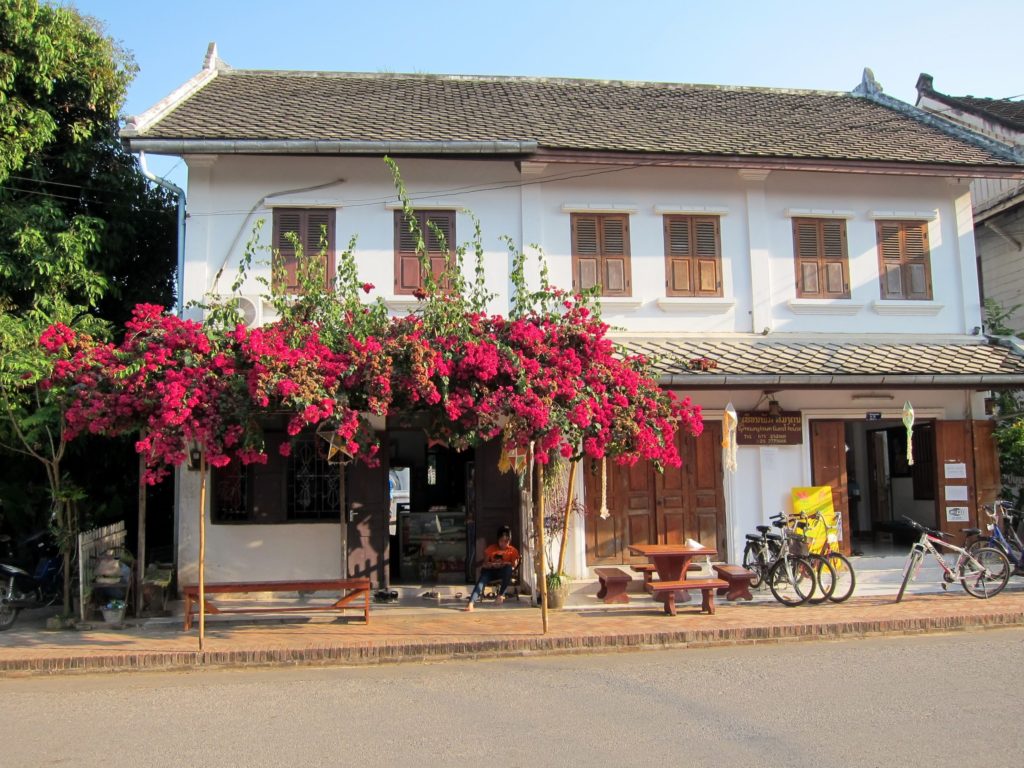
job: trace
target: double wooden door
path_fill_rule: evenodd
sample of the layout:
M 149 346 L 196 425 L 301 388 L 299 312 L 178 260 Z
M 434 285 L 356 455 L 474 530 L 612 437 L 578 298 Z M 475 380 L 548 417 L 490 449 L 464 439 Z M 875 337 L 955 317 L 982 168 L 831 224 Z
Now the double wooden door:
M 677 435 L 677 446 L 683 459 L 682 468 L 667 468 L 660 474 L 649 462 L 639 462 L 632 466 L 620 466 L 611 461 L 607 463 L 606 495 L 608 514 L 606 518 L 600 517 L 601 493 L 601 468 L 599 462 L 587 462 L 585 474 L 587 557 L 588 565 L 646 561 L 628 553 L 629 545 L 662 543 L 669 544 L 679 543 L 691 538 L 722 553 L 726 552 L 725 527 L 725 511 L 721 457 L 721 423 L 705 422 L 702 436 Z

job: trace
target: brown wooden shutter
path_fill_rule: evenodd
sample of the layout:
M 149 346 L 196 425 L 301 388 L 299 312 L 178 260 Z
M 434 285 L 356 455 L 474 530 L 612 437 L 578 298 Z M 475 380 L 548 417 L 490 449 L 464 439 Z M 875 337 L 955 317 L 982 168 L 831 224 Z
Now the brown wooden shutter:
M 664 230 L 666 265 L 666 296 L 721 296 L 719 221 L 716 217 L 666 216 L 664 222 Z
M 810 422 L 811 434 L 812 484 L 816 486 L 830 485 L 832 492 L 833 508 L 840 517 L 842 532 L 841 552 L 848 554 L 851 550 L 851 535 L 846 464 L 845 424 L 841 421 L 814 420 Z
M 439 278 L 446 269 L 448 254 L 454 246 L 456 211 L 417 211 L 414 215 L 423 239 L 422 243 L 434 277 Z M 424 285 L 419 252 L 420 242 L 415 233 L 410 232 L 409 221 L 401 211 L 396 211 L 395 216 L 395 294 L 411 294 Z M 430 226 L 431 222 L 436 226 L 441 236 Z
M 802 219 L 794 218 L 793 230 L 796 271 L 796 294 L 802 298 L 850 298 L 849 288 L 847 246 L 845 221 L 832 219 Z
M 940 420 L 935 422 L 937 503 L 937 528 L 962 540 L 962 530 L 967 527 L 976 526 L 978 521 L 975 497 L 974 453 L 971 426 L 970 422 L 957 420 Z M 968 506 L 969 518 L 967 522 L 951 522 L 947 520 L 946 507 Z M 967 486 L 967 501 L 946 499 L 946 490 L 949 486 Z M 945 467 L 951 464 L 965 465 L 967 478 L 946 477 Z
M 876 226 L 879 256 L 880 294 L 883 299 L 931 300 L 932 292 L 927 222 L 879 221 Z
M 1001 479 L 997 445 L 994 434 L 996 423 L 990 420 L 972 420 L 975 486 L 976 504 L 989 504 L 1000 497 Z M 985 519 L 979 514 L 979 522 L 984 523 Z
M 309 209 L 275 208 L 273 212 L 273 223 L 274 273 L 271 285 L 274 293 L 292 294 L 301 292 L 301 282 L 299 278 L 297 253 L 288 233 L 295 233 L 305 258 L 311 261 L 321 252 L 322 236 L 326 231 L 326 256 L 323 274 L 325 287 L 329 287 L 334 275 L 335 260 L 334 247 L 334 209 Z
M 275 208 L 273 212 L 273 247 L 276 252 L 273 259 L 272 291 L 276 294 L 290 294 L 298 291 L 297 258 L 295 248 L 289 234 L 293 233 L 303 243 L 303 222 L 302 211 L 298 209 L 279 209 Z
M 631 272 L 629 244 L 629 221 L 627 215 L 613 214 L 573 214 L 571 219 L 572 241 L 573 290 L 580 292 L 600 284 L 602 296 L 631 296 Z
M 598 284 L 600 280 L 600 256 L 599 221 L 597 216 L 589 215 L 573 215 L 572 220 L 573 280 L 573 287 L 578 293 L 591 288 Z
M 604 296 L 629 296 L 631 287 L 629 253 L 629 233 L 627 216 L 606 216 L 601 217 L 602 230 L 602 284 Z

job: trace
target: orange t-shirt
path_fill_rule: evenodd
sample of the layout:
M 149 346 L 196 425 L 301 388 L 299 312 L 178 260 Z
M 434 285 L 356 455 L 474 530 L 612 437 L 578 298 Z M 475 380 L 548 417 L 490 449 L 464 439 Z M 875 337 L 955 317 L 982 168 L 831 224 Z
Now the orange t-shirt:
M 497 544 L 486 547 L 484 554 L 484 567 L 496 567 L 493 561 L 500 561 L 502 565 L 507 564 L 515 566 L 519 560 L 520 555 L 517 549 L 510 544 L 503 550 Z

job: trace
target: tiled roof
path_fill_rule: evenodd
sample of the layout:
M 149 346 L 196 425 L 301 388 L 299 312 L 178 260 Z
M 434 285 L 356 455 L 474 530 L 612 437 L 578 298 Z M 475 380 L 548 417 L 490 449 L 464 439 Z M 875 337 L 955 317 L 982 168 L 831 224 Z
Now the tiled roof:
M 1015 162 L 915 119 L 914 108 L 898 109 L 854 93 L 653 83 L 636 83 L 566 79 L 264 71 L 222 69 L 160 113 L 123 131 L 128 140 L 226 141 L 449 142 L 535 141 L 541 150 L 597 152 L 664 153 L 705 156 L 997 166 L 1015 166 Z
M 947 386 L 987 386 L 1024 385 L 1024 357 L 1011 347 L 992 343 L 907 343 L 728 341 L 700 339 L 631 339 L 623 343 L 628 351 L 656 358 L 656 369 L 667 383 L 684 383 L 691 386 L 761 386 L 769 384 L 856 386 L 860 385 Z
M 996 99 L 967 96 L 960 96 L 956 97 L 946 96 L 943 100 L 960 102 L 971 111 L 985 113 L 998 121 L 1002 122 L 1020 131 L 1024 131 L 1024 101 L 1018 101 L 1006 99 Z

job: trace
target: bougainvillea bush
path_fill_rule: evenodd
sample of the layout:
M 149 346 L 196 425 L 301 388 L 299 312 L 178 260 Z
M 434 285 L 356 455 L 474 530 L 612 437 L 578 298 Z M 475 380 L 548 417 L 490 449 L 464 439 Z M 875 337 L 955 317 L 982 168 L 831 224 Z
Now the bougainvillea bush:
M 48 386 L 58 388 L 68 400 L 67 433 L 138 434 L 137 449 L 147 460 L 149 482 L 157 482 L 186 459 L 190 446 L 199 447 L 213 466 L 266 461 L 262 427 L 270 419 L 285 418 L 289 437 L 311 428 L 330 430 L 344 454 L 374 465 L 379 447 L 368 416 L 400 415 L 426 424 L 431 437 L 461 450 L 500 436 L 509 450 L 533 445 L 538 463 L 558 458 L 610 458 L 624 464 L 646 459 L 661 467 L 680 465 L 675 436 L 680 427 L 696 435 L 703 429 L 699 407 L 660 389 L 647 359 L 625 354 L 612 343 L 593 295 L 573 295 L 550 285 L 543 266 L 539 291 L 526 286 L 524 254 L 513 249 L 513 305 L 508 317 L 487 314 L 479 233 L 476 229 L 477 280 L 470 286 L 463 277 L 462 263 L 468 246 L 452 249 L 447 271 L 435 277 L 423 253 L 424 283 L 419 310 L 402 317 L 390 317 L 382 301 L 367 302 L 373 286 L 359 281 L 353 256 L 354 240 L 339 258 L 338 277 L 331 286 L 311 268 L 299 297 L 272 297 L 280 319 L 261 328 L 247 329 L 222 303 L 208 312 L 205 324 L 172 316 L 151 305 L 137 306 L 119 344 L 101 344 L 64 326 L 50 327 L 40 342 L 56 360 Z M 313 255 L 313 265 L 327 263 L 321 254 Z M 396 171 L 399 193 L 411 213 Z

